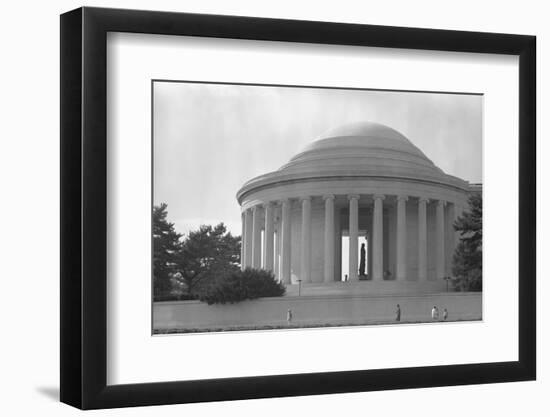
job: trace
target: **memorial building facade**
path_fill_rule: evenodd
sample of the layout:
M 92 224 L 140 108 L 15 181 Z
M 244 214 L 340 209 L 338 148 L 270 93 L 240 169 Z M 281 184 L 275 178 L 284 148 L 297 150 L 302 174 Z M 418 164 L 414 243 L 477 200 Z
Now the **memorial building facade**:
M 469 193 L 478 192 L 481 187 L 445 173 L 405 136 L 390 127 L 375 123 L 365 122 L 340 127 L 306 147 L 278 170 L 252 179 L 244 184 L 236 195 L 242 214 L 242 267 L 262 268 L 273 272 L 278 280 L 288 285 L 294 284 L 328 286 L 344 281 L 370 281 L 380 288 L 401 283 L 420 292 L 439 291 L 445 284 L 445 278 L 451 276 L 452 256 L 459 239 L 451 224 L 468 206 Z M 348 267 L 348 278 L 342 272 L 344 262 Z M 365 242 L 364 251 L 360 250 L 360 241 Z

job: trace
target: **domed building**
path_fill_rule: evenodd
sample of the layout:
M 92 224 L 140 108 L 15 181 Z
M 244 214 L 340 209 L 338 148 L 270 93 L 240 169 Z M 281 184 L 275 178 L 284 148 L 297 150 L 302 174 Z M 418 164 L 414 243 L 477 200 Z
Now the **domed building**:
M 438 292 L 446 287 L 444 278 L 451 275 L 452 254 L 459 239 L 451 224 L 467 206 L 468 194 L 480 190 L 462 179 L 446 174 L 406 137 L 392 128 L 376 123 L 358 123 L 335 129 L 323 138 L 313 142 L 278 170 L 248 180 L 236 194 L 241 207 L 243 228 L 242 267 L 262 268 L 273 271 L 278 279 L 289 287 L 299 282 L 304 289 L 313 284 L 318 287 L 342 286 L 344 281 L 369 281 L 368 288 L 375 292 L 384 292 L 384 288 L 398 289 L 400 285 L 414 293 Z M 343 264 L 347 262 L 348 278 L 342 274 Z M 348 241 L 345 254 L 342 248 L 344 239 Z M 359 240 L 366 242 L 362 251 L 359 247 Z

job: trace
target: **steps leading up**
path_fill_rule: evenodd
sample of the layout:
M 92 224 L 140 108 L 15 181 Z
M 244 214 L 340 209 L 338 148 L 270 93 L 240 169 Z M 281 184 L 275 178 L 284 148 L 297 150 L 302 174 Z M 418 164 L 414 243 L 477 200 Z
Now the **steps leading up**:
M 386 295 L 384 294 L 399 295 L 432 294 L 445 293 L 447 286 L 446 282 L 442 280 L 434 281 L 425 281 L 421 282 L 415 281 L 406 281 L 387 280 L 383 281 L 367 281 L 345 282 L 323 283 L 315 283 L 301 284 L 301 288 L 296 284 L 286 285 L 286 296 L 297 296 L 299 292 L 301 296 L 344 295 Z

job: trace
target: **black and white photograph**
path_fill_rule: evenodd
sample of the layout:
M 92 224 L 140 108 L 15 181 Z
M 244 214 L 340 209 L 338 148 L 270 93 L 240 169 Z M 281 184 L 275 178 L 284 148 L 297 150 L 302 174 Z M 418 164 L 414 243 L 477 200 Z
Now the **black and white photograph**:
M 476 92 L 404 91 L 329 87 L 193 82 L 182 80 L 152 80 L 152 299 L 152 333 L 156 335 L 234 331 L 281 330 L 350 326 L 459 323 L 483 320 L 482 230 L 483 161 L 483 94 Z
M 94 0 L 32 1 L 3 3 L 2 46 L 2 226 L 2 396 L 0 416 L 80 416 L 89 409 L 92 416 L 309 417 L 476 417 L 547 416 L 550 387 L 550 360 L 543 359 L 550 346 L 550 261 L 550 186 L 550 124 L 540 105 L 550 103 L 550 27 L 544 2 L 397 0 L 385 2 L 354 1 Z

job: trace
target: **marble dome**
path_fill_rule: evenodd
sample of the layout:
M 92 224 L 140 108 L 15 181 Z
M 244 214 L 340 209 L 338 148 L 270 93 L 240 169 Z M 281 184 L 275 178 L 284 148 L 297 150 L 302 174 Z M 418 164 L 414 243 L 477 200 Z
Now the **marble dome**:
M 416 146 L 406 137 L 396 130 L 382 124 L 370 122 L 361 122 L 342 126 L 328 132 L 305 147 L 278 170 L 252 179 L 245 184 L 237 194 L 239 200 L 245 194 L 259 187 L 264 187 L 270 184 L 285 182 L 310 181 L 314 178 L 328 179 L 333 178 L 387 178 L 434 183 L 466 191 L 468 187 L 468 183 L 458 178 L 446 174 L 438 167 Z

